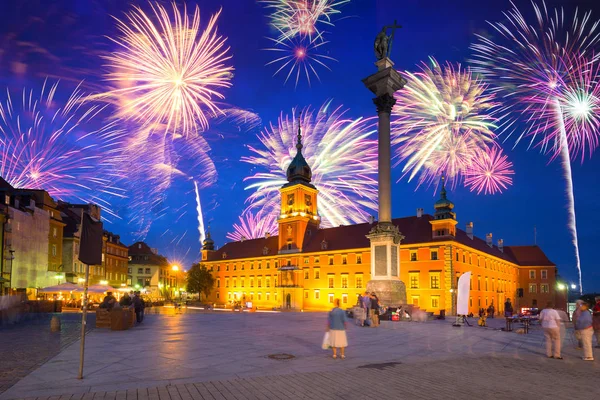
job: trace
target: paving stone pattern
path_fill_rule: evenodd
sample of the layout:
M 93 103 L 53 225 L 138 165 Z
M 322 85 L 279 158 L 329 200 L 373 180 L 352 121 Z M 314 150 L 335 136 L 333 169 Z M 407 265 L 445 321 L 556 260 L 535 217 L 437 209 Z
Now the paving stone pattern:
M 81 314 L 62 314 L 37 314 L 30 315 L 28 319 L 19 323 L 0 327 L 0 393 L 5 391 L 21 379 L 59 353 L 62 349 L 76 341 L 80 338 L 81 326 Z M 50 319 L 55 315 L 61 319 L 61 332 L 50 332 Z M 88 318 L 88 332 L 95 326 L 95 315 L 91 314 Z
M 71 345 L 1 395 L 0 400 L 23 398 L 54 399 L 240 399 L 487 399 L 567 399 L 598 398 L 597 378 L 600 374 L 600 361 L 584 362 L 573 344 L 571 331 L 566 336 L 562 360 L 547 359 L 544 353 L 543 336 L 539 327 L 533 327 L 529 336 L 499 331 L 502 321 L 490 321 L 490 328 L 468 327 L 454 328 L 449 321 L 431 321 L 424 323 L 392 322 L 383 321 L 380 328 L 365 328 L 349 325 L 349 346 L 345 360 L 331 358 L 330 352 L 319 349 L 325 325 L 325 315 L 318 313 L 284 313 L 280 314 L 186 313 L 173 312 L 168 315 L 148 315 L 143 325 L 131 330 L 118 332 L 97 329 L 90 333 L 86 353 L 85 380 L 76 380 L 78 353 L 77 342 Z M 280 353 L 293 354 L 293 360 L 275 360 L 267 356 Z

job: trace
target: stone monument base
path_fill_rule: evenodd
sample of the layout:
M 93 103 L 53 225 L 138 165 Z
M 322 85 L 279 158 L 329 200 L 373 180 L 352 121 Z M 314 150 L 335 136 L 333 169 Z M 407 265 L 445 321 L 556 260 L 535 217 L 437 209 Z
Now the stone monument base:
M 381 305 L 394 307 L 407 304 L 406 288 L 404 283 L 399 280 L 390 280 L 385 279 L 381 280 L 370 280 L 367 284 L 366 290 L 370 293 L 376 293 Z

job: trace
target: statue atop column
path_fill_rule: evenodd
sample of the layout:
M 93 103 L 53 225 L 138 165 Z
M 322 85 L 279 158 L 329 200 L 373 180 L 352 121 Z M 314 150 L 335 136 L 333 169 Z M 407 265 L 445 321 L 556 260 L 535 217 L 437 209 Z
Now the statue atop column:
M 389 58 L 391 51 L 391 47 L 395 32 L 396 29 L 402 27 L 399 25 L 397 25 L 397 21 L 394 21 L 394 24 L 385 26 L 382 29 L 376 37 L 374 44 L 375 55 L 378 61 L 385 58 Z M 387 32 L 388 28 L 392 30 L 391 35 L 387 36 Z

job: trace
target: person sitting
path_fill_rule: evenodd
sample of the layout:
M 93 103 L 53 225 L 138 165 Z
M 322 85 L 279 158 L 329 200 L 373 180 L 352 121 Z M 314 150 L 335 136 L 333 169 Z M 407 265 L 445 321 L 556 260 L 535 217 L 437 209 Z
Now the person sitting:
M 125 293 L 119 302 L 122 307 L 130 307 L 133 303 L 131 298 L 128 293 Z
M 116 302 L 116 298 L 113 296 L 112 292 L 107 292 L 107 293 L 99 307 L 99 308 L 103 308 L 109 310 L 110 312 L 114 306 Z

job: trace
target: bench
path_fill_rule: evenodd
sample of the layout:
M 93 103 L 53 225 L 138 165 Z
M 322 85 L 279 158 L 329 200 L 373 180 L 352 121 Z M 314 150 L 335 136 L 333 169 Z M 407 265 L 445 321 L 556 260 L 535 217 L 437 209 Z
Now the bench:
M 96 328 L 105 328 L 113 330 L 126 330 L 134 327 L 136 322 L 135 311 L 132 309 L 124 308 L 110 310 L 104 309 L 96 309 Z

